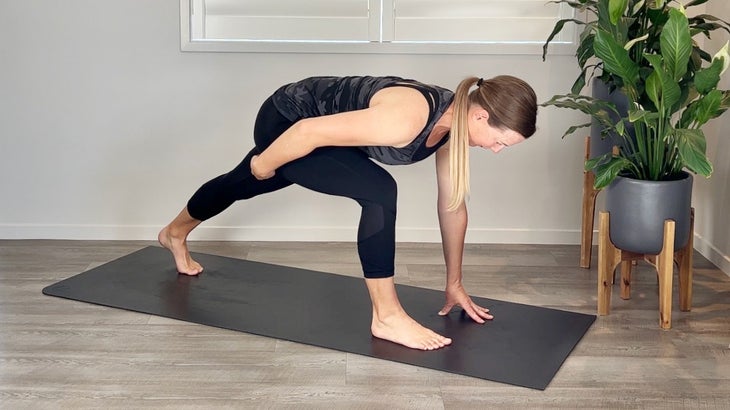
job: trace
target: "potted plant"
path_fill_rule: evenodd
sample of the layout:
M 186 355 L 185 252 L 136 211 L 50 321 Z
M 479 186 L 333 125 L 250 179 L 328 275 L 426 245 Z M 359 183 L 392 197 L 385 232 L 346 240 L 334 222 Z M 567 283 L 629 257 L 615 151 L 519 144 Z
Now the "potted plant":
M 545 52 L 550 41 L 569 22 L 584 25 L 576 55 L 582 71 L 569 94 L 557 95 L 541 105 L 574 109 L 590 115 L 604 137 L 610 136 L 619 141 L 617 153 L 611 152 L 589 159 L 584 166 L 595 174 L 595 189 L 607 188 L 607 209 L 611 214 L 611 239 L 618 248 L 639 253 L 658 253 L 661 249 L 664 219 L 674 219 L 677 226 L 675 249 L 683 247 L 688 238 L 692 173 L 709 177 L 713 170 L 706 154 L 706 143 L 702 128 L 709 120 L 722 114 L 730 105 L 730 91 L 717 89 L 720 78 L 730 63 L 727 44 L 713 56 L 701 48 L 693 37 L 700 35 L 709 36 L 711 31 L 721 29 L 730 32 L 730 24 L 716 17 L 704 14 L 687 18 L 685 8 L 706 3 L 710 0 L 692 0 L 684 6 L 675 1 L 659 0 L 558 0 L 590 15 L 596 19 L 585 22 L 571 19 L 559 21 L 545 44 Z M 610 91 L 619 90 L 626 100 L 626 110 L 621 112 L 611 100 L 580 94 L 589 76 L 606 85 Z M 678 193 L 685 196 L 682 200 L 663 192 L 664 185 L 679 185 Z M 563 136 L 592 125 L 587 123 L 570 127 Z M 637 191 L 636 184 L 648 186 L 648 191 Z M 622 197 L 614 197 L 627 187 L 632 187 Z M 620 226 L 624 226 L 629 231 L 622 234 Z M 663 204 L 676 209 L 660 209 Z M 651 200 L 652 195 L 658 195 L 658 201 Z

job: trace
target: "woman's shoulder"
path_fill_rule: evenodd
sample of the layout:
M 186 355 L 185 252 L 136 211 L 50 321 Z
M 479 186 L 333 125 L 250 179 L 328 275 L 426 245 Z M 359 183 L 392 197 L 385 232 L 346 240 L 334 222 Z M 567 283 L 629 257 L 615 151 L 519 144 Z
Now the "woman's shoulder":
M 429 106 L 425 95 L 419 90 L 413 87 L 405 86 L 398 86 L 397 84 L 391 87 L 386 87 L 379 90 L 372 96 L 369 106 L 372 107 L 383 104 L 388 105 L 396 105 L 406 109 L 415 109 L 417 106 L 419 110 L 422 104 L 427 110 Z

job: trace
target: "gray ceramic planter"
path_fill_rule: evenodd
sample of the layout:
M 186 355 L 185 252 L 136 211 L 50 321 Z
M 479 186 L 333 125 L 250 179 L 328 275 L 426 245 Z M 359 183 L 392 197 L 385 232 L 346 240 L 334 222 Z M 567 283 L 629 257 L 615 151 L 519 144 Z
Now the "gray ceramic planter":
M 645 254 L 659 254 L 663 246 L 663 226 L 666 219 L 675 220 L 675 250 L 684 247 L 689 239 L 690 231 L 691 198 L 693 177 L 684 171 L 682 178 L 674 181 L 648 181 L 619 177 L 606 189 L 606 208 L 610 215 L 610 239 L 618 249 Z

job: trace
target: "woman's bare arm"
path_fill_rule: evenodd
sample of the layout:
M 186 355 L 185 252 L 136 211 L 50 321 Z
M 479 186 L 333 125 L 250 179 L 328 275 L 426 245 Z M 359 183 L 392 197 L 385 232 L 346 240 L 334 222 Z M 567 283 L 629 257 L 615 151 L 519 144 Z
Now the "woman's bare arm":
M 466 206 L 464 202 L 454 211 L 448 211 L 451 192 L 451 182 L 449 174 L 449 152 L 448 143 L 437 150 L 436 155 L 436 165 L 438 188 L 438 215 L 446 268 L 446 301 L 444 306 L 438 314 L 445 315 L 455 306 L 459 305 L 475 321 L 480 323 L 493 318 L 489 310 L 474 303 L 464 288 L 462 281 L 462 268 L 464 245 L 468 219 Z
M 303 119 L 297 122 L 274 141 L 271 145 L 252 161 L 252 170 L 257 177 L 262 179 L 273 175 L 274 171 L 284 164 L 305 156 L 316 148 L 326 146 L 404 146 L 411 142 L 424 127 L 428 119 L 428 105 L 423 95 L 416 90 L 404 87 L 390 87 L 382 90 L 375 94 L 368 108 L 359 110 Z
M 448 210 L 451 192 L 451 182 L 449 174 L 449 146 L 445 143 L 436 153 L 436 165 L 438 189 L 438 215 L 447 274 L 447 286 L 452 284 L 456 285 L 461 283 L 462 275 L 461 268 L 465 237 L 468 221 L 467 207 L 463 202 L 460 207 L 453 211 Z

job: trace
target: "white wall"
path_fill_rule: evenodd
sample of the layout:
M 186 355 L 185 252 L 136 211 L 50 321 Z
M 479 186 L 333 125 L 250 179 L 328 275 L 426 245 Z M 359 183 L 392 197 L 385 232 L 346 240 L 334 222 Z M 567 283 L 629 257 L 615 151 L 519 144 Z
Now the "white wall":
M 568 90 L 577 72 L 573 56 L 552 56 L 544 64 L 538 55 L 473 55 L 469 56 L 180 53 L 178 0 L 109 0 L 5 1 L 0 16 L 0 189 L 0 238 L 141 239 L 151 239 L 184 205 L 189 196 L 203 182 L 232 168 L 252 146 L 251 129 L 259 105 L 278 85 L 312 75 L 395 74 L 452 88 L 465 76 L 476 75 L 487 77 L 508 72 L 531 82 L 541 101 Z M 583 138 L 559 139 L 565 128 L 584 119 L 568 110 L 540 109 L 537 134 L 530 141 L 496 155 L 473 150 L 469 242 L 579 243 Z M 201 226 L 191 239 L 254 240 L 354 240 L 358 209 L 352 200 L 327 197 L 294 187 L 235 206 Z M 431 159 L 409 167 L 389 167 L 399 183 L 398 241 L 438 241 L 433 163 Z M 724 236 L 707 237 L 707 243 L 723 255 L 730 254 L 726 227 Z M 703 214 L 699 211 L 703 225 L 720 217 L 727 228 L 727 216 Z M 727 200 L 727 170 L 720 174 L 715 183 L 724 185 Z
M 730 152 L 730 136 L 728 132 L 730 128 L 730 113 L 726 112 L 723 116 L 709 123 L 704 130 L 707 137 L 709 157 L 714 167 L 713 175 L 708 179 L 701 177 L 696 177 L 694 182 L 693 203 L 696 211 L 695 232 L 695 248 L 705 255 L 725 272 L 730 274 L 730 205 L 730 161 L 727 156 Z M 726 21 L 730 21 L 730 2 L 717 0 L 706 4 L 707 13 L 718 17 Z M 728 34 L 721 30 L 717 30 L 710 41 L 705 42 L 705 48 L 713 54 L 723 46 L 730 38 Z M 730 89 L 730 71 L 727 71 L 721 81 L 720 88 L 725 89 Z

